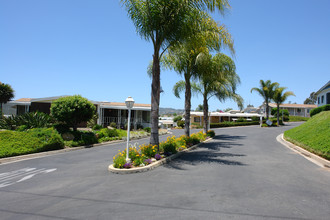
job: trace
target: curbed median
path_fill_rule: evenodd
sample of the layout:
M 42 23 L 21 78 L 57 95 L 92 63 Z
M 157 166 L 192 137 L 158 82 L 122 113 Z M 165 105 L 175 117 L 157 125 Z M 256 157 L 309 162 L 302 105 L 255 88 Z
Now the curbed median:
M 109 165 L 108 169 L 111 173 L 120 174 L 129 174 L 134 173 L 145 172 L 156 168 L 164 164 L 169 162 L 174 159 L 180 156 L 185 153 L 195 149 L 201 145 L 202 144 L 211 140 L 213 139 L 211 138 L 210 138 L 198 144 L 192 146 L 177 153 L 167 157 L 163 158 L 148 165 L 141 167 L 136 167 L 127 169 L 123 168 L 116 168 L 112 165 L 114 164 Z

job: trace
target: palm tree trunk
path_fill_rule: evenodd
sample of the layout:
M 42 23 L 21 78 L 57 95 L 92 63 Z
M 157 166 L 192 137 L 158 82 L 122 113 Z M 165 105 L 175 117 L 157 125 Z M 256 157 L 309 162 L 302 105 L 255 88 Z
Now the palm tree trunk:
M 160 93 L 160 69 L 159 54 L 160 46 L 156 46 L 154 50 L 153 61 L 152 75 L 151 96 L 151 131 L 150 144 L 153 145 L 157 145 L 158 147 L 158 152 L 159 150 L 159 134 L 158 129 L 159 117 L 159 113 Z
M 189 137 L 190 135 L 190 119 L 191 101 L 191 89 L 190 76 L 189 74 L 185 74 L 185 135 Z
M 266 102 L 266 119 L 269 120 L 269 103 L 267 99 Z
M 208 129 L 208 102 L 207 97 L 204 93 L 203 102 L 204 111 L 203 109 L 204 121 L 204 133 L 207 133 Z
M 279 116 L 280 118 L 279 113 L 279 109 L 280 103 L 277 103 L 277 125 L 278 127 L 280 125 L 279 120 Z

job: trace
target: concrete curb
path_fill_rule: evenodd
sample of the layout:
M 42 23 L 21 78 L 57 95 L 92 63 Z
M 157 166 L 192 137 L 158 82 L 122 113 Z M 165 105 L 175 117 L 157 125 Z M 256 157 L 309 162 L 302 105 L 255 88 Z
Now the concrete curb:
M 330 171 L 330 161 L 321 157 L 306 150 L 292 143 L 285 140 L 284 137 L 283 132 L 282 134 L 278 135 L 276 139 L 278 142 L 290 149 L 299 154 L 310 161 L 321 167 L 326 169 Z
M 124 169 L 114 168 L 112 164 L 108 166 L 108 170 L 112 173 L 119 174 L 128 174 L 144 172 L 149 171 L 158 167 L 164 164 L 169 162 L 185 153 L 193 150 L 200 146 L 200 145 L 209 141 L 213 139 L 214 138 L 210 138 L 196 145 L 191 146 L 191 147 L 177 153 L 168 157 L 167 157 L 155 162 L 143 167 L 132 168 L 128 169 Z

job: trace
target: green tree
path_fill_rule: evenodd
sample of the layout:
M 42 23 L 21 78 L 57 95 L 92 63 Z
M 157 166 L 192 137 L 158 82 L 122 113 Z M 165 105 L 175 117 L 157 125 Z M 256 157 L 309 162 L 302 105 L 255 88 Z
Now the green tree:
M 213 12 L 216 8 L 222 13 L 229 5 L 227 0 L 195 0 L 191 1 L 177 0 L 152 0 L 122 0 L 122 2 L 126 8 L 128 15 L 131 19 L 141 37 L 148 41 L 152 41 L 154 50 L 153 55 L 152 74 L 151 97 L 151 131 L 150 144 L 159 146 L 158 124 L 160 96 L 160 61 L 165 51 L 172 45 L 193 35 L 194 34 L 193 25 L 196 21 L 195 19 L 201 16 L 201 12 L 209 10 Z
M 280 104 L 281 104 L 286 101 L 286 99 L 290 96 L 295 96 L 295 94 L 294 93 L 290 91 L 285 92 L 283 91 L 287 89 L 286 87 L 277 87 L 273 96 L 273 100 L 276 102 L 277 106 L 277 126 L 279 126 L 279 116 L 280 118 L 279 110 Z
M 236 92 L 236 87 L 240 81 L 239 77 L 236 73 L 236 68 L 234 63 L 232 59 L 226 55 L 221 53 L 219 53 L 214 56 L 209 54 L 205 54 L 199 57 L 197 70 L 200 76 L 198 83 L 192 82 L 191 84 L 192 92 L 195 94 L 201 94 L 203 97 L 203 104 L 204 126 L 204 131 L 206 134 L 208 127 L 208 100 L 213 97 L 216 97 L 220 102 L 224 101 L 229 98 L 237 102 L 239 106 L 242 105 L 242 99 Z M 184 90 L 185 83 L 184 81 L 180 81 L 174 85 L 173 90 L 177 93 Z
M 312 105 L 316 103 L 317 99 L 317 94 L 316 96 L 315 92 L 312 92 L 308 98 L 306 98 L 306 101 L 305 99 L 304 104 L 311 104 Z
M 227 99 L 232 99 L 237 103 L 240 108 L 243 106 L 243 100 L 241 96 L 236 93 L 236 89 L 238 84 L 240 83 L 240 79 L 236 72 L 236 67 L 234 61 L 228 56 L 222 53 L 218 53 L 213 56 L 210 54 L 202 54 L 197 61 L 197 70 L 199 73 L 199 84 L 194 88 L 198 88 L 198 93 L 202 94 L 203 98 L 204 114 L 204 132 L 206 133 L 208 129 L 208 100 L 213 97 L 216 97 L 221 103 Z
M 254 87 L 254 88 L 251 89 L 251 94 L 254 90 L 255 91 L 261 96 L 262 96 L 266 105 L 266 115 L 267 121 L 269 118 L 269 103 L 273 98 L 275 91 L 275 89 L 280 85 L 276 82 L 273 83 L 269 80 L 266 81 L 260 80 L 260 83 L 259 88 Z
M 199 104 L 196 109 L 195 111 L 199 112 L 203 112 L 204 108 L 202 104 Z
M 173 121 L 176 122 L 182 120 L 182 116 L 177 116 L 173 118 Z
M 185 135 L 190 136 L 190 120 L 191 98 L 191 81 L 198 79 L 198 73 L 196 70 L 196 63 L 197 57 L 203 53 L 207 53 L 210 51 L 219 51 L 223 47 L 227 47 L 234 55 L 233 41 L 230 35 L 225 27 L 216 23 L 211 17 L 205 14 L 198 23 L 198 24 L 194 29 L 196 30 L 194 35 L 181 42 L 170 47 L 166 56 L 164 60 L 165 66 L 175 70 L 176 72 L 184 77 L 185 85 L 185 131 Z
M 85 98 L 84 98 L 79 95 L 75 95 L 73 96 L 69 96 L 60 98 L 54 101 L 51 105 L 51 115 L 57 120 L 61 122 L 63 122 L 72 127 L 75 132 L 77 130 L 77 126 L 79 123 L 89 121 L 93 116 L 96 110 L 96 108 L 93 103 L 92 103 Z
M 13 98 L 14 98 L 14 91 L 10 85 L 9 84 L 5 84 L 0 82 L 0 115 L 2 118 L 2 106 Z

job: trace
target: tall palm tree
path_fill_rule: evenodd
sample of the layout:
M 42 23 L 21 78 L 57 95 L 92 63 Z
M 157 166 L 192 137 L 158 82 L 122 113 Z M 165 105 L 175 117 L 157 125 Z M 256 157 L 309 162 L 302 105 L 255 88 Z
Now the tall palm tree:
M 198 57 L 197 66 L 197 70 L 200 74 L 198 83 L 192 82 L 192 92 L 203 96 L 203 105 L 204 127 L 204 132 L 207 132 L 208 126 L 208 100 L 213 97 L 216 97 L 220 102 L 224 101 L 229 98 L 232 99 L 238 103 L 238 105 L 242 105 L 243 101 L 241 97 L 236 93 L 236 87 L 240 82 L 239 76 L 236 73 L 236 68 L 234 63 L 232 59 L 226 55 L 219 53 L 214 56 L 207 54 L 202 54 Z M 184 90 L 185 81 L 180 81 L 175 85 L 173 89 L 176 96 L 179 92 Z
M 202 19 L 195 28 L 196 30 L 195 34 L 185 40 L 170 47 L 163 61 L 165 67 L 170 69 L 174 69 L 178 74 L 183 75 L 185 83 L 185 135 L 188 136 L 190 135 L 190 121 L 191 99 L 191 80 L 196 80 L 198 77 L 198 73 L 196 70 L 196 60 L 198 56 L 202 53 L 208 53 L 210 49 L 210 51 L 219 51 L 223 47 L 227 47 L 234 55 L 233 41 L 231 36 L 228 32 L 226 28 L 217 24 L 211 17 L 205 14 Z
M 13 98 L 14 98 L 14 91 L 10 85 L 9 84 L 5 84 L 0 82 L 0 118 L 1 118 L 3 113 L 2 106 Z
M 141 37 L 148 41 L 152 41 L 154 49 L 153 56 L 151 96 L 151 134 L 150 143 L 153 145 L 159 145 L 158 124 L 160 96 L 160 60 L 165 51 L 173 44 L 194 34 L 192 27 L 196 17 L 200 16 L 200 12 L 202 11 L 206 12 L 207 10 L 214 11 L 217 9 L 222 13 L 229 7 L 228 0 L 194 0 L 190 1 L 180 0 L 121 0 L 136 28 Z
M 255 87 L 251 89 L 251 94 L 254 90 L 255 91 L 261 96 L 264 98 L 264 101 L 266 105 L 266 115 L 267 121 L 269 118 L 269 103 L 273 98 L 275 91 L 275 89 L 280 85 L 276 82 L 273 83 L 269 80 L 266 81 L 260 80 L 260 87 L 258 88 Z
M 280 104 L 281 104 L 286 101 L 286 99 L 290 96 L 295 96 L 295 94 L 291 91 L 283 92 L 288 88 L 284 87 L 279 87 L 275 89 L 275 94 L 274 92 L 273 100 L 276 102 L 277 106 L 277 126 L 279 126 L 279 110 Z

